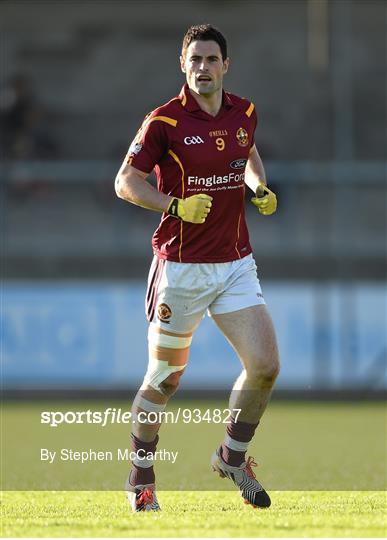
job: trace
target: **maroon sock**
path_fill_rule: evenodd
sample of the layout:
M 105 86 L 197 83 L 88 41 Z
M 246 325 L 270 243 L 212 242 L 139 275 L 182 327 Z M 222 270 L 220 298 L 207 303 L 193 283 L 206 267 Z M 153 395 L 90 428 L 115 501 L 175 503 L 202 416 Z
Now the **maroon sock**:
M 149 467 L 142 467 L 132 462 L 132 468 L 130 476 L 130 484 L 133 486 L 145 484 L 151 484 L 155 483 L 155 476 L 153 466 Z M 149 452 L 155 453 L 159 438 L 158 434 L 153 441 L 149 442 L 142 441 L 133 434 L 131 434 L 131 447 L 132 451 L 136 452 L 140 451 L 140 456 Z
M 259 421 L 255 424 L 240 421 L 236 421 L 231 417 L 231 422 L 227 426 L 227 435 L 234 441 L 243 443 L 247 443 L 251 441 L 254 435 L 257 425 L 258 427 Z M 239 467 L 245 460 L 245 455 L 247 450 L 238 450 L 227 447 L 226 441 L 222 443 L 220 450 L 222 458 L 226 463 L 232 466 Z

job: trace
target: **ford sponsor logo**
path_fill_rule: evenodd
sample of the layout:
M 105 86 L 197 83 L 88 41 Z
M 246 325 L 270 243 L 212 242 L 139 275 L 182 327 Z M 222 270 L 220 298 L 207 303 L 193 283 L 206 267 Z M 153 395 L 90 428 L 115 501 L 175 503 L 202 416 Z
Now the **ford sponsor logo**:
M 241 169 L 245 167 L 247 162 L 247 159 L 241 158 L 231 162 L 230 165 L 233 169 Z

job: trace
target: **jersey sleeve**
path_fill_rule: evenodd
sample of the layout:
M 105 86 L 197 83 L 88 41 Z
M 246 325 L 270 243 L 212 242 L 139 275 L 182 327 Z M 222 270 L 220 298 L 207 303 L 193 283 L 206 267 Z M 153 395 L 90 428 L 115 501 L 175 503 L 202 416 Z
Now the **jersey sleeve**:
M 168 138 L 167 127 L 164 122 L 158 120 L 157 117 L 151 114 L 146 117 L 141 127 L 137 133 L 129 148 L 127 155 L 127 163 L 140 170 L 146 173 L 150 173 L 166 152 L 168 148 Z

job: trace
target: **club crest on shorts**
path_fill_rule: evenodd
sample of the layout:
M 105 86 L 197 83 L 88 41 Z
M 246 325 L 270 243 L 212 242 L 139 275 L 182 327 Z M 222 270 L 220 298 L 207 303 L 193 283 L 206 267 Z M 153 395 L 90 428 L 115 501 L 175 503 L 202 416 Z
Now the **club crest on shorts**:
M 160 321 L 161 321 L 168 324 L 172 314 L 171 308 L 170 308 L 167 304 L 163 303 L 159 305 L 157 309 L 157 315 Z
M 247 146 L 249 142 L 249 139 L 247 131 L 242 127 L 240 127 L 237 131 L 236 136 L 238 144 L 243 147 Z

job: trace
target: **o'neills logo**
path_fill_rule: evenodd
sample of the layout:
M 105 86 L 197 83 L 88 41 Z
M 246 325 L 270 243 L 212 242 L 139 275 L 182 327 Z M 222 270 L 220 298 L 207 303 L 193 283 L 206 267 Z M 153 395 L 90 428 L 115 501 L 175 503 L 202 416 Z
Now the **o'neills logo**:
M 243 147 L 247 146 L 249 141 L 248 138 L 248 134 L 246 130 L 244 128 L 240 127 L 237 131 L 236 136 L 238 144 Z
M 162 322 L 167 323 L 169 323 L 169 319 L 171 318 L 172 314 L 172 312 L 170 308 L 167 304 L 163 303 L 158 305 L 157 312 L 158 317 Z
M 227 136 L 228 134 L 227 130 L 217 130 L 213 131 L 209 131 L 209 136 L 212 137 L 218 137 Z
M 201 186 L 210 187 L 214 185 L 221 184 L 226 184 L 232 182 L 243 182 L 245 174 L 244 172 L 237 174 L 232 172 L 227 175 L 221 176 L 213 175 L 209 177 L 188 176 L 188 186 Z

